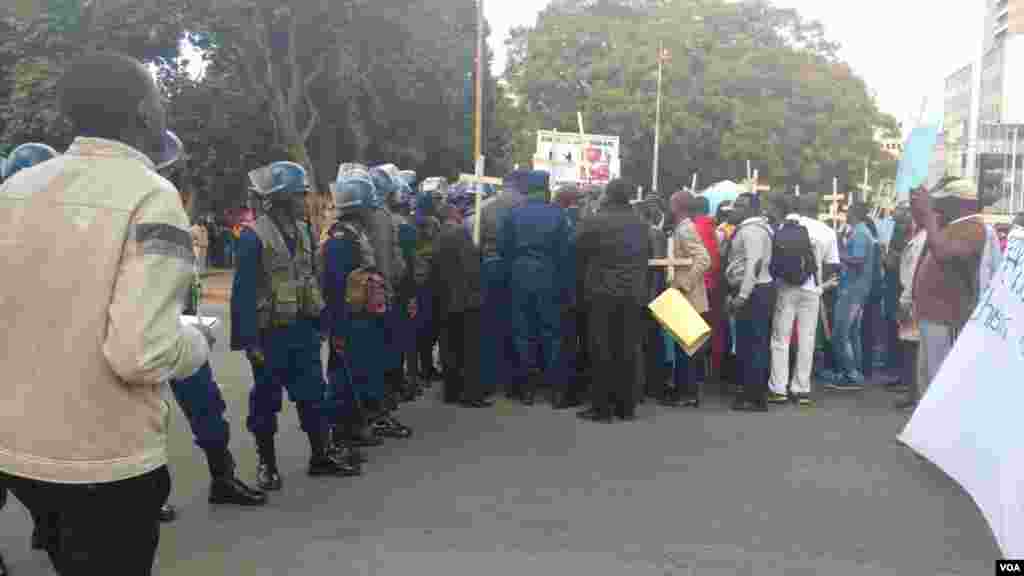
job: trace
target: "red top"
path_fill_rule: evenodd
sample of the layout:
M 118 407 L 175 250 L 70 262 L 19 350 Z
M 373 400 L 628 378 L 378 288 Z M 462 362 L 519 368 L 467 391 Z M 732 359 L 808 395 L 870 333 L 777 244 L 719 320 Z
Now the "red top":
M 704 244 L 710 256 L 711 261 L 711 265 L 709 269 L 705 274 L 705 285 L 708 291 L 710 292 L 715 290 L 719 279 L 721 264 L 715 224 L 711 218 L 705 215 L 693 217 L 694 225 Z

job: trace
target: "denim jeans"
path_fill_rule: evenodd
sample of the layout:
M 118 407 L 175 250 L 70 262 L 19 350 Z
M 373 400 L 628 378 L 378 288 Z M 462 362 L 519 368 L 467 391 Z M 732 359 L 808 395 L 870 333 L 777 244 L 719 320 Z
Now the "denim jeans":
M 847 376 L 859 375 L 863 356 L 861 332 L 861 321 L 863 314 L 865 296 L 847 290 L 840 293 L 834 310 L 833 349 L 835 360 L 836 371 Z

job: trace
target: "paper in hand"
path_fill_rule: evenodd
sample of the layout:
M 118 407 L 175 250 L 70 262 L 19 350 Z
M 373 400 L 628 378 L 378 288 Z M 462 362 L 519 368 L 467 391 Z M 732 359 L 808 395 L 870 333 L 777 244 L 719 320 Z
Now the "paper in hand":
M 219 322 L 219 318 L 206 316 L 182 315 L 181 319 L 184 324 L 195 326 L 201 325 L 209 329 L 214 328 Z

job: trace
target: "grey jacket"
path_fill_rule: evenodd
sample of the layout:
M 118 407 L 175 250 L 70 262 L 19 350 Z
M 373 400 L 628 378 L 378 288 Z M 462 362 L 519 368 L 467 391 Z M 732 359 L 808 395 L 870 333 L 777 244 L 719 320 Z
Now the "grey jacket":
M 767 221 L 759 217 L 748 219 L 741 223 L 734 234 L 727 249 L 726 278 L 730 293 L 736 295 L 737 300 L 744 301 L 748 299 L 755 286 L 772 282 L 769 267 L 772 255 L 772 231 Z
M 481 230 L 480 234 L 481 254 L 484 260 L 498 257 L 497 245 L 498 231 L 498 223 L 502 221 L 505 215 L 514 208 L 523 204 L 527 198 L 515 190 L 507 189 L 498 195 L 483 201 L 481 205 Z

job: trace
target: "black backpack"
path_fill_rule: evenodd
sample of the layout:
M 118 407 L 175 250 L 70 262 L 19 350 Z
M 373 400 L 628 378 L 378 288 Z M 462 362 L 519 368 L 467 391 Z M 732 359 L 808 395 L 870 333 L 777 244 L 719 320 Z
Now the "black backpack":
M 774 279 L 779 279 L 792 286 L 800 286 L 806 281 L 817 273 L 817 266 L 809 233 L 806 227 L 797 221 L 788 218 L 774 235 L 770 268 L 770 272 Z

